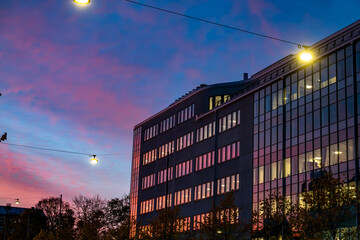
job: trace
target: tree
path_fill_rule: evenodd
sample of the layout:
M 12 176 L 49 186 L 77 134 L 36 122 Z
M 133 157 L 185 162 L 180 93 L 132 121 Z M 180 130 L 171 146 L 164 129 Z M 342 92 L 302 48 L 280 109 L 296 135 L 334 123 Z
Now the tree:
M 41 200 L 36 204 L 36 208 L 42 210 L 46 218 L 46 227 L 45 232 L 49 237 L 54 236 L 59 239 L 70 239 L 68 240 L 74 239 L 75 235 L 74 225 L 75 221 L 74 215 L 74 211 L 70 208 L 70 204 L 66 202 L 63 202 L 60 198 L 56 197 L 46 198 Z M 60 210 L 60 204 L 61 206 L 61 213 Z M 44 235 L 44 233 L 41 234 Z
M 14 223 L 15 225 L 14 230 L 11 235 L 7 238 L 8 240 L 29 239 L 33 239 L 41 230 L 46 228 L 46 218 L 42 211 L 41 210 L 33 209 L 28 209 L 24 211 Z
M 232 192 L 225 195 L 225 197 L 221 200 L 217 206 L 213 206 L 208 216 L 206 216 L 203 223 L 200 223 L 200 230 L 199 234 L 201 239 L 225 239 L 223 240 L 247 239 L 251 225 L 250 223 L 247 223 L 240 218 L 240 209 L 236 206 L 234 196 Z
M 75 207 L 75 213 L 77 221 L 76 224 L 78 236 L 79 240 L 98 240 L 102 234 L 105 230 L 106 226 L 106 219 L 105 215 L 106 205 L 106 201 L 102 199 L 99 195 L 97 195 L 91 198 L 82 195 L 78 195 L 73 200 Z
M 174 240 L 187 239 L 191 239 L 190 232 L 189 233 L 190 227 L 190 223 L 186 218 L 181 216 L 178 206 L 173 208 L 169 207 L 167 210 L 163 209 L 158 211 L 158 215 L 151 220 L 145 230 L 140 231 L 140 239 L 151 240 Z
M 348 228 L 349 226 L 353 226 L 359 204 L 358 194 L 359 194 L 354 185 L 349 185 L 341 181 L 337 178 L 333 176 L 332 172 L 322 171 L 320 177 L 313 179 L 310 184 L 308 192 L 303 193 L 302 198 L 304 205 L 300 209 L 299 215 L 300 231 L 304 239 L 318 239 L 333 240 L 337 238 L 347 237 L 351 237 L 355 238 L 358 230 L 355 228 Z M 338 235 L 341 228 L 346 228 L 342 236 Z
M 130 225 L 130 198 L 128 193 L 121 198 L 122 199 L 117 198 L 111 199 L 107 203 L 105 214 L 106 224 L 106 232 L 104 232 L 102 238 L 103 240 L 107 239 L 116 240 L 129 239 Z
M 262 237 L 269 240 L 272 239 L 293 239 L 293 229 L 297 229 L 298 222 L 296 221 L 297 215 L 298 206 L 292 204 L 290 199 L 284 196 L 279 193 L 274 193 L 276 194 L 271 194 L 261 202 L 259 211 L 253 211 L 253 220 L 254 228 L 253 235 L 257 237 Z

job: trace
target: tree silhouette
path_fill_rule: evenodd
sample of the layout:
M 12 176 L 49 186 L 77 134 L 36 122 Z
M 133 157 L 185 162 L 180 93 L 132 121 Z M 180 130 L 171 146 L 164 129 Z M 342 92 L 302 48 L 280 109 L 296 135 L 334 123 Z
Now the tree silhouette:
M 356 238 L 356 234 L 358 234 L 358 229 L 354 227 L 359 201 L 358 197 L 359 193 L 355 188 L 355 183 L 348 184 L 333 176 L 332 171 L 329 172 L 324 170 L 320 177 L 313 179 L 309 187 L 310 188 L 308 192 L 303 193 L 301 197 L 304 203 L 299 212 L 300 233 L 304 239 L 318 239 L 333 240 L 337 238 Z M 343 231 L 341 237 L 339 230 L 343 227 Z
M 205 217 L 203 222 L 200 225 L 200 232 L 199 230 L 200 239 L 222 239 L 226 240 L 249 239 L 249 231 L 251 227 L 251 224 L 245 222 L 240 219 L 240 209 L 236 206 L 233 191 L 224 196 L 224 198 L 220 201 L 218 205 L 212 207 L 209 214 Z

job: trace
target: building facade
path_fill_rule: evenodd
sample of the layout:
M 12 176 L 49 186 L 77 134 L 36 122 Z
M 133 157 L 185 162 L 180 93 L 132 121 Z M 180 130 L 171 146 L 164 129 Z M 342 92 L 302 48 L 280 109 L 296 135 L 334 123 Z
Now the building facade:
M 238 82 L 200 86 L 176 101 L 167 108 L 135 126 L 131 183 L 131 216 L 145 226 L 157 211 L 168 206 L 179 206 L 182 215 L 188 219 L 188 229 L 196 229 L 197 224 L 210 209 L 213 201 L 218 202 L 224 193 L 234 191 L 237 205 L 242 208 L 240 217 L 244 219 L 250 218 L 252 210 L 259 210 L 259 204 L 271 193 L 281 192 L 295 202 L 301 201 L 301 193 L 307 190 L 311 181 L 319 172 L 321 166 L 333 172 L 350 185 L 356 187 L 359 177 L 359 135 L 358 126 L 360 119 L 360 20 L 309 47 L 314 56 L 313 61 L 306 63 L 301 61 L 297 55 L 290 55 L 248 78 Z M 137 229 L 135 225 L 132 234 Z

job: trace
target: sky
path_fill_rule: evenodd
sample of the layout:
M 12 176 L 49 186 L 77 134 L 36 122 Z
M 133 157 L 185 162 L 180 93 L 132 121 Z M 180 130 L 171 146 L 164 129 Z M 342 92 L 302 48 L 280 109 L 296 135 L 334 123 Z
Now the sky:
M 20 207 L 32 207 L 42 198 L 62 195 L 65 201 L 71 201 L 73 197 L 80 194 L 91 197 L 97 194 L 108 200 L 129 193 L 130 185 L 133 126 L 166 107 L 176 99 L 199 85 L 242 80 L 244 71 L 252 75 L 284 57 L 299 51 L 295 45 L 278 42 L 184 18 L 137 5 L 121 0 L 92 0 L 90 5 L 83 7 L 76 6 L 71 0 L 42 1 L 38 0 L 10 1 L 0 0 L 0 111 L 0 133 L 8 132 L 8 139 L 5 143 L 19 144 L 84 153 L 98 154 L 99 164 L 90 166 L 89 156 L 32 149 L 0 144 L 0 205 L 15 203 L 14 199 L 20 199 Z M 291 41 L 311 45 L 359 19 L 360 0 L 335 1 L 233 0 L 182 0 L 139 0 L 139 2 Z

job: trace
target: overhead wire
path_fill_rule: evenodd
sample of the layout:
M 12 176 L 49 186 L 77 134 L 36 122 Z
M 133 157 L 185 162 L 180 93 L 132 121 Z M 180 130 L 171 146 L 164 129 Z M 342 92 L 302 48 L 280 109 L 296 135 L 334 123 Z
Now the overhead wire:
M 298 48 L 305 47 L 303 48 L 307 47 L 305 46 L 300 43 L 295 42 L 278 38 L 263 34 L 254 32 L 244 29 L 231 26 L 223 24 L 208 20 L 188 15 L 173 11 L 165 9 L 150 5 L 142 3 L 137 2 L 132 0 L 124 0 L 124 1 L 142 6 L 165 12 L 168 13 L 180 16 L 199 21 L 218 26 L 230 29 L 235 30 L 254 35 L 261 37 L 270 39 L 290 44 L 297 45 Z
M 20 147 L 34 149 L 46 151 L 60 152 L 63 153 L 73 154 L 91 156 L 95 155 L 98 156 L 107 156 L 124 155 L 128 155 L 130 154 L 114 153 L 94 154 L 81 152 L 71 151 L 58 149 L 54 149 L 50 148 L 33 146 L 20 144 L 9 143 L 1 142 L 1 144 L 5 144 L 6 145 Z

